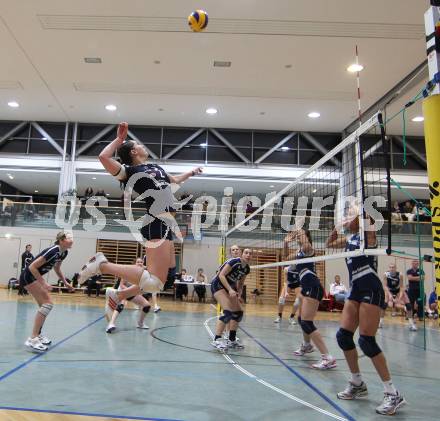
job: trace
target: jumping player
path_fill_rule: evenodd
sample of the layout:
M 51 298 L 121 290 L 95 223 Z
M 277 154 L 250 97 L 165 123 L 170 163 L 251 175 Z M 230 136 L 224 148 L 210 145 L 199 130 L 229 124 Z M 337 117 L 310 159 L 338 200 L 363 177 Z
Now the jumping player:
M 313 257 L 315 253 L 312 243 L 312 239 L 309 231 L 305 229 L 298 229 L 288 234 L 285 241 L 289 242 L 296 241 L 299 247 L 296 257 L 298 261 L 296 265 L 296 270 L 298 273 L 301 286 L 301 307 L 298 319 L 300 325 L 303 332 L 303 342 L 300 347 L 293 354 L 297 356 L 303 356 L 314 351 L 311 341 L 314 343 L 321 353 L 321 359 L 318 363 L 312 364 L 312 368 L 323 370 L 335 368 L 337 365 L 335 358 L 330 354 L 326 345 L 320 333 L 315 326 L 314 321 L 318 310 L 319 304 L 323 297 L 324 292 L 319 279 L 316 274 L 314 262 L 302 263 L 301 259 Z
M 51 287 L 45 280 L 43 276 L 53 268 L 59 279 L 61 279 L 66 287 L 70 290 L 75 290 L 66 280 L 61 270 L 62 261 L 67 257 L 68 251 L 73 246 L 73 240 L 71 236 L 63 232 L 57 234 L 54 245 L 41 251 L 24 269 L 20 276 L 20 282 L 33 297 L 39 306 L 39 308 L 36 314 L 31 336 L 26 340 L 25 344 L 31 351 L 38 352 L 45 352 L 52 341 L 48 338 L 42 335 L 42 328 L 47 317 L 53 308 L 53 304 L 49 294 Z
M 126 140 L 128 132 L 128 123 L 119 123 L 116 139 L 104 148 L 98 157 L 105 169 L 125 186 L 133 175 L 135 181 L 133 190 L 144 198 L 145 210 L 145 221 L 140 231 L 146 243 L 147 265 L 147 270 L 134 265 L 120 265 L 109 263 L 102 253 L 98 253 L 89 260 L 80 273 L 81 279 L 86 279 L 91 276 L 99 273 L 110 274 L 123 279 L 133 284 L 133 286 L 121 291 L 110 289 L 109 298 L 117 305 L 123 300 L 133 295 L 137 284 L 145 292 L 158 292 L 162 289 L 175 256 L 172 238 L 172 224 L 174 220 L 171 214 L 174 201 L 170 183 L 179 184 L 191 177 L 202 172 L 200 166 L 180 176 L 172 176 L 166 173 L 164 169 L 158 165 L 147 162 L 148 158 L 148 152 L 144 145 L 132 140 Z M 119 157 L 121 163 L 114 159 L 115 152 Z
M 358 355 L 353 338 L 355 331 L 359 328 L 360 335 L 358 342 L 359 346 L 365 355 L 370 358 L 384 385 L 384 398 L 382 404 L 376 408 L 376 412 L 383 415 L 392 415 L 406 402 L 402 395 L 398 392 L 393 384 L 384 354 L 378 345 L 375 336 L 378 328 L 381 311 L 385 300 L 385 296 L 382 284 L 375 270 L 373 256 L 360 255 L 346 259 L 351 289 L 350 294 L 344 305 L 340 327 L 336 335 L 337 343 L 343 351 L 352 376 L 346 389 L 336 395 L 340 399 L 351 400 L 368 395 L 367 387 L 361 376 L 358 360 Z M 344 248 L 348 252 L 360 249 L 359 218 L 357 209 L 351 209 L 351 213 L 343 223 L 344 229 L 351 234 L 340 237 L 336 228 L 331 233 L 326 244 L 328 248 Z M 375 230 L 368 230 L 365 235 L 367 248 L 373 248 L 377 246 Z
M 242 290 L 246 277 L 250 271 L 249 263 L 251 258 L 251 250 L 247 248 L 243 250 L 241 257 L 231 258 L 222 264 L 211 284 L 211 290 L 212 294 L 223 310 L 223 315 L 220 316 L 216 326 L 215 337 L 211 345 L 220 350 L 224 350 L 228 348 L 241 349 L 245 347 L 237 341 L 236 336 L 238 325 L 243 317 L 243 310 L 241 304 L 241 296 Z M 226 325 L 230 322 L 229 340 L 225 343 L 221 338 Z

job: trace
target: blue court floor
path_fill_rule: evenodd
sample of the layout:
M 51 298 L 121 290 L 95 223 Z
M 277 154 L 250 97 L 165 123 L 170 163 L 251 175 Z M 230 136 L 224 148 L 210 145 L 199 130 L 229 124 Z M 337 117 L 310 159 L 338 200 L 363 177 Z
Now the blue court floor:
M 285 323 L 278 328 L 269 317 L 247 316 L 238 335 L 247 348 L 224 356 L 211 348 L 209 333 L 215 325 L 215 309 L 206 304 L 201 312 L 180 311 L 176 312 L 165 311 L 147 316 L 150 331 L 135 329 L 136 311 L 127 309 L 119 319 L 117 332 L 107 336 L 101 308 L 66 304 L 56 305 L 47 322 L 44 333 L 55 341 L 49 351 L 42 355 L 28 353 L 23 344 L 31 327 L 36 305 L 29 302 L 8 301 L 0 304 L 1 335 L 0 382 L 1 409 L 9 408 L 122 418 L 202 421 L 211 420 L 343 420 L 378 420 L 384 417 L 375 414 L 375 408 L 382 398 L 382 385 L 367 358 L 361 358 L 361 368 L 369 388 L 369 398 L 350 402 L 337 400 L 336 393 L 346 387 L 348 372 L 334 338 L 337 327 L 337 321 L 318 321 L 332 353 L 339 359 L 337 369 L 319 373 L 308 366 L 319 357 L 317 351 L 304 359 L 294 357 L 292 351 L 300 342 L 300 328 Z M 404 326 L 388 324 L 379 334 L 378 342 L 386 353 L 396 386 L 402 391 L 409 403 L 394 418 L 398 420 L 438 420 L 438 393 L 440 386 L 440 332 L 434 328 L 427 330 L 427 350 L 423 351 L 423 330 L 412 334 Z

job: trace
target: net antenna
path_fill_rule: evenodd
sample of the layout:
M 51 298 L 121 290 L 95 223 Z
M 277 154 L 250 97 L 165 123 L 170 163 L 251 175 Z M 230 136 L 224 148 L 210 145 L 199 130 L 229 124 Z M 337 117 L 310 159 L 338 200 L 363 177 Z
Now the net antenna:
M 251 220 L 263 219 L 264 211 L 285 200 L 282 211 L 281 220 L 287 216 L 290 222 L 292 207 L 286 212 L 285 205 L 298 199 L 297 214 L 300 210 L 312 235 L 315 249 L 321 249 L 321 255 L 304 259 L 303 262 L 313 262 L 357 256 L 362 254 L 375 255 L 385 254 L 385 249 L 382 245 L 375 249 L 365 248 L 365 218 L 364 203 L 367 196 L 387 189 L 387 177 L 383 173 L 382 169 L 374 167 L 385 143 L 382 119 L 382 114 L 378 112 L 362 124 L 330 151 L 257 209 L 243 219 L 224 234 L 223 244 L 226 249 L 230 241 L 243 246 L 268 250 L 281 249 L 284 238 L 288 231 L 298 227 L 298 220 L 287 229 L 281 225 L 257 228 L 250 231 L 248 226 Z M 359 250 L 348 252 L 326 248 L 325 242 L 334 226 L 339 226 L 348 209 L 353 209 L 355 202 L 359 218 L 359 232 L 361 243 Z M 262 261 L 251 267 L 260 269 L 279 267 L 294 264 L 296 260 L 266 262 Z M 324 217 L 315 211 L 315 200 L 322 198 L 336 198 L 336 203 L 323 206 Z M 312 207 L 308 201 L 304 209 L 299 203 L 302 197 L 312 198 Z M 342 165 L 336 166 L 332 163 L 340 157 L 342 154 Z M 242 210 L 237 209 L 237 214 Z M 371 142 L 375 143 L 372 147 Z

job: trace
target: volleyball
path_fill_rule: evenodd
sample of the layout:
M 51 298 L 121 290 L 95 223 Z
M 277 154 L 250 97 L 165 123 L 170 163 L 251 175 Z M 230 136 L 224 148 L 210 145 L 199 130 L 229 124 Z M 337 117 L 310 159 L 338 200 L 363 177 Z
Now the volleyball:
M 200 32 L 204 30 L 207 26 L 208 24 L 208 15 L 205 11 L 201 10 L 197 10 L 193 12 L 188 16 L 188 24 L 192 31 L 195 32 Z

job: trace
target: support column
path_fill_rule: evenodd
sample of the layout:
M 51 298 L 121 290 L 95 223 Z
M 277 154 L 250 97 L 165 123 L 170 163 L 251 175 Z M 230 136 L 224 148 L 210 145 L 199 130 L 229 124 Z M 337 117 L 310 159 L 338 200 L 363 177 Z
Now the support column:
M 434 254 L 436 286 L 436 290 L 439 304 L 440 304 L 440 167 L 438 164 L 438 158 L 440 154 L 440 78 L 439 74 L 440 70 L 440 0 L 431 0 L 431 6 L 425 14 L 425 21 L 429 74 L 429 79 L 435 81 L 436 85 L 431 96 L 424 100 L 423 105 L 426 153 L 432 220 L 432 230 Z

